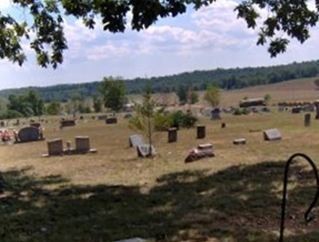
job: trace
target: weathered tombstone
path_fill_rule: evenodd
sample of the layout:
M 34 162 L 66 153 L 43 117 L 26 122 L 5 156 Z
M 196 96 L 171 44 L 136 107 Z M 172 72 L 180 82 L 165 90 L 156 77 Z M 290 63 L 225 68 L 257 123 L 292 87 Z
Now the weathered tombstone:
M 169 128 L 168 131 L 168 143 L 178 142 L 177 141 L 177 128 Z
M 246 139 L 244 138 L 240 138 L 233 140 L 233 142 L 234 145 L 239 145 L 244 144 L 242 145 L 246 144 Z
M 40 131 L 38 128 L 32 127 L 27 127 L 20 129 L 18 133 L 18 142 L 29 142 L 41 140 L 41 136 Z
M 48 150 L 48 154 L 49 156 L 53 155 L 51 156 L 59 155 L 63 155 L 63 144 L 62 139 L 55 139 L 51 140 L 47 142 Z
M 191 150 L 188 155 L 185 159 L 185 163 L 193 162 L 194 161 L 204 158 L 209 157 L 213 157 L 215 156 L 213 151 L 213 147 L 212 144 L 199 144 L 198 147 Z
M 219 108 L 214 108 L 211 112 L 211 119 L 214 120 L 220 120 L 221 119 L 220 115 L 220 111 L 221 112 Z
M 143 145 L 138 145 L 136 149 L 137 149 L 138 158 L 139 157 L 143 157 L 141 158 L 147 157 L 151 155 L 152 156 L 156 154 L 155 148 L 152 145 L 151 148 L 149 144 L 141 144 Z M 151 153 L 150 151 L 151 149 Z
M 115 117 L 112 117 L 108 118 L 105 120 L 106 124 L 116 124 L 117 122 L 117 118 Z
M 315 119 L 319 119 L 319 100 L 316 100 L 314 103 L 314 104 L 316 108 L 316 114 Z
M 299 107 L 293 107 L 291 111 L 293 114 L 297 114 L 301 112 L 301 108 Z
M 266 130 L 263 132 L 264 136 L 264 140 L 270 141 L 281 140 L 282 138 L 282 136 L 279 130 L 275 128 L 274 129 L 270 129 Z
M 226 123 L 222 122 L 224 123 L 221 123 L 221 128 L 226 128 Z
M 129 138 L 129 143 L 130 147 L 134 147 L 135 148 L 140 145 L 143 145 L 144 143 L 143 137 L 140 135 L 134 134 L 136 135 L 131 135 Z
M 206 134 L 206 127 L 202 125 L 198 126 L 197 127 L 197 139 L 201 139 L 205 138 Z
M 4 121 L 0 121 L 0 127 L 5 127 L 5 122 Z
M 86 153 L 90 151 L 90 141 L 88 136 L 78 136 L 76 137 L 75 138 L 75 146 L 76 152 L 81 153 Z
M 306 115 L 305 113 L 304 120 L 304 125 L 305 127 L 309 127 L 311 124 L 311 115 L 312 114 L 308 113 Z
M 60 122 L 60 126 L 61 128 L 74 126 L 76 125 L 76 121 L 73 119 L 69 119 L 71 120 L 61 120 Z

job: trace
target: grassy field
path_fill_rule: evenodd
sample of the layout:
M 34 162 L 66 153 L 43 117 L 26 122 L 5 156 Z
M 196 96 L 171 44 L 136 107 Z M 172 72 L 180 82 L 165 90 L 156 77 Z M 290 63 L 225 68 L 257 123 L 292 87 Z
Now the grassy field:
M 98 154 L 78 155 L 44 158 L 40 155 L 47 152 L 46 142 L 38 142 L 10 145 L 1 145 L 0 150 L 1 160 L 0 165 L 5 181 L 5 188 L 0 200 L 0 211 L 1 217 L 0 242 L 41 241 L 78 241 L 89 242 L 112 241 L 133 237 L 151 238 L 155 241 L 277 241 L 278 232 L 284 161 L 293 153 L 304 152 L 315 159 L 319 158 L 319 121 L 312 120 L 312 126 L 308 128 L 303 127 L 303 114 L 273 113 L 244 116 L 222 116 L 227 125 L 227 129 L 220 129 L 220 121 L 212 121 L 204 117 L 200 117 L 200 123 L 206 125 L 207 135 L 206 140 L 196 140 L 196 129 L 186 129 L 178 131 L 178 143 L 167 144 L 167 132 L 155 133 L 155 146 L 159 155 L 152 159 L 138 159 L 135 149 L 129 148 L 128 137 L 135 132 L 128 128 L 127 120 L 121 119 L 117 125 L 107 125 L 102 121 L 96 121 L 89 118 L 79 122 L 77 126 L 59 130 L 57 119 L 50 119 L 44 132 L 47 139 L 59 137 L 74 144 L 74 137 L 78 135 L 88 135 L 91 139 L 91 146 L 98 149 Z M 286 235 L 287 241 L 319 241 L 319 219 L 315 220 L 306 226 L 303 221 L 303 214 L 315 193 L 312 177 L 304 162 L 297 162 L 291 172 Z M 198 144 L 208 142 L 213 144 L 216 156 L 185 165 L 184 160 L 189 150 Z M 264 129 L 278 127 L 283 134 L 283 140 L 278 142 L 265 142 L 261 132 L 249 132 L 250 129 Z M 245 137 L 248 143 L 244 146 L 236 146 L 232 144 L 233 138 Z

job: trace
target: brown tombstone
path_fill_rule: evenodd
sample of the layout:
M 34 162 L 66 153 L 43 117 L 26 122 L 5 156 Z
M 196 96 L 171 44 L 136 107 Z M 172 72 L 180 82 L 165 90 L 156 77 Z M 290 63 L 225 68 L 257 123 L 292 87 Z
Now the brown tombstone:
M 314 104 L 316 108 L 316 114 L 315 119 L 319 119 L 319 100 L 316 100 L 314 103 Z
M 48 155 L 50 156 L 59 155 L 63 155 L 63 144 L 62 139 L 53 139 L 55 140 L 51 140 L 47 142 L 48 148 Z
M 76 152 L 81 153 L 86 153 L 90 151 L 90 141 L 88 136 L 78 136 L 76 137 L 75 138 L 75 148 Z
M 169 128 L 168 131 L 168 143 L 178 142 L 177 141 L 177 128 Z
M 311 115 L 312 114 L 308 113 L 304 115 L 304 125 L 305 127 L 309 127 L 311 124 Z
M 76 121 L 73 119 L 68 120 L 62 119 L 60 122 L 60 126 L 61 128 L 66 127 L 74 126 L 76 125 Z
M 116 124 L 117 122 L 117 118 L 115 117 L 112 117 L 108 118 L 105 120 L 106 124 Z
M 221 128 L 226 128 L 226 123 L 222 122 L 224 123 L 221 123 Z
M 202 126 L 197 126 L 197 139 L 201 139 L 205 138 L 206 134 L 206 127 L 201 125 Z

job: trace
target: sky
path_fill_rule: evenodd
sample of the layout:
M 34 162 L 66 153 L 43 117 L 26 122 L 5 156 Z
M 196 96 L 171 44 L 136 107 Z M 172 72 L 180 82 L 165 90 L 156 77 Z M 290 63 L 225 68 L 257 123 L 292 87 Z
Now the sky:
M 237 4 L 235 0 L 219 0 L 213 4 L 196 11 L 189 9 L 186 14 L 177 17 L 160 20 L 154 25 L 143 31 L 137 32 L 128 29 L 125 33 L 112 34 L 102 30 L 101 23 L 93 30 L 86 29 L 80 20 L 65 18 L 64 25 L 66 37 L 68 41 L 68 49 L 64 53 L 64 62 L 55 71 L 51 68 L 42 68 L 37 65 L 32 50 L 24 43 L 24 48 L 27 55 L 27 62 L 21 67 L 6 60 L 0 60 L 0 89 L 30 86 L 45 86 L 66 83 L 76 83 L 97 81 L 101 80 L 106 76 L 120 76 L 127 79 L 138 77 L 145 77 L 160 76 L 196 70 L 208 70 L 218 68 L 257 66 L 265 66 L 319 59 L 318 53 L 319 33 L 318 27 L 311 29 L 311 38 L 303 44 L 293 41 L 289 45 L 287 52 L 271 59 L 266 47 L 256 46 L 257 32 L 253 30 L 249 30 L 243 20 L 237 18 L 234 9 Z M 13 7 L 9 0 L 0 0 L 0 11 L 4 13 L 16 13 L 17 9 Z

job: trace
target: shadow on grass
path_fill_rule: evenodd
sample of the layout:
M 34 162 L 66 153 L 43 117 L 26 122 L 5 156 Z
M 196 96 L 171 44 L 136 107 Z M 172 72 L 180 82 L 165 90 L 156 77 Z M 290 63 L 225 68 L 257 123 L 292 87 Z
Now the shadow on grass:
M 165 175 L 159 178 L 156 186 L 146 193 L 142 193 L 140 187 L 134 186 L 78 186 L 70 185 L 48 190 L 47 185 L 64 183 L 65 179 L 58 176 L 45 177 L 41 179 L 28 176 L 25 170 L 3 172 L 4 195 L 0 198 L 0 241 L 7 242 L 33 241 L 38 242 L 48 241 L 57 242 L 72 241 L 90 242 L 111 241 L 133 237 L 152 238 L 157 241 L 277 241 L 278 234 L 283 170 L 284 162 L 265 162 L 254 165 L 231 167 L 211 175 L 206 171 L 187 171 Z M 306 170 L 299 164 L 292 167 L 288 207 L 286 241 L 319 241 L 318 218 L 306 227 L 302 222 L 303 213 L 315 194 L 311 173 Z

